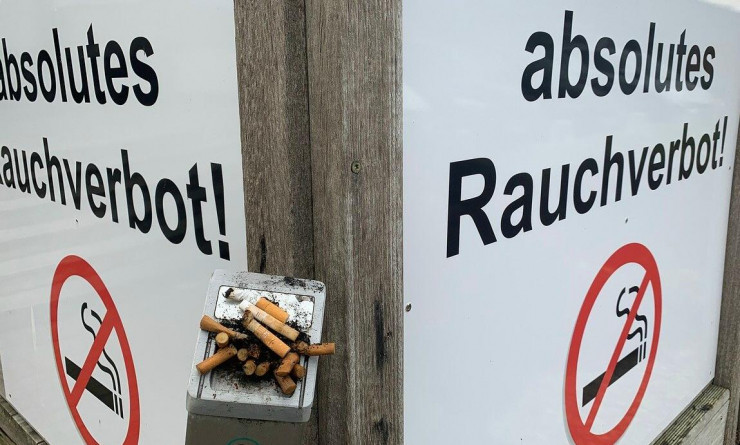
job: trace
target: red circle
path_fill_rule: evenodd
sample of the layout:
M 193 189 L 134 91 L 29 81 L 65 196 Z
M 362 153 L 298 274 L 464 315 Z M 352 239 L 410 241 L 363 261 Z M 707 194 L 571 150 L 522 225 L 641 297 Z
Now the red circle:
M 105 306 L 107 311 L 103 321 L 110 319 L 112 325 L 111 332 L 115 330 L 120 343 L 128 381 L 128 388 L 130 396 L 129 413 L 131 413 L 127 433 L 122 445 L 134 445 L 138 443 L 140 427 L 139 394 L 131 351 L 121 319 L 110 294 L 108 290 L 100 277 L 90 264 L 78 256 L 71 255 L 64 258 L 58 265 L 54 274 L 51 291 L 50 309 L 52 338 L 57 369 L 66 400 L 74 421 L 87 445 L 99 445 L 85 425 L 77 408 L 78 399 L 75 403 L 72 397 L 72 392 L 68 385 L 62 364 L 58 334 L 58 310 L 60 293 L 65 282 L 73 276 L 77 276 L 87 281 L 97 293 Z M 92 359 L 97 362 L 98 356 Z M 99 333 L 103 330 L 103 323 Z
M 657 352 L 661 320 L 662 298 L 660 279 L 656 262 L 650 251 L 643 244 L 633 243 L 619 248 L 605 263 L 599 271 L 587 293 L 577 319 L 570 345 L 567 363 L 565 385 L 565 406 L 567 422 L 571 436 L 576 445 L 612 445 L 622 436 L 633 419 L 645 394 Z M 655 317 L 650 354 L 647 363 L 645 373 L 639 387 L 634 400 L 621 420 L 610 430 L 602 434 L 593 434 L 581 417 L 578 407 L 576 385 L 576 374 L 581 345 L 586 325 L 596 300 L 606 282 L 620 267 L 632 263 L 638 264 L 645 269 L 645 280 L 652 285 L 655 311 Z

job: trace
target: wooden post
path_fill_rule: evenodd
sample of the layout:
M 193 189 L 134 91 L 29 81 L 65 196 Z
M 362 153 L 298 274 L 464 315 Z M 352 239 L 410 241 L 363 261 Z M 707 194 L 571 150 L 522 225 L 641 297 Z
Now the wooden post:
M 738 417 L 740 405 L 740 343 L 740 175 L 738 171 L 740 167 L 740 157 L 736 152 L 729 214 L 729 218 L 725 258 L 723 293 L 721 309 L 715 378 L 715 384 L 730 390 L 730 397 L 725 432 L 725 445 L 735 445 L 739 443 Z
M 303 0 L 235 0 L 236 40 L 244 181 L 248 263 L 250 271 L 309 278 L 314 274 L 313 234 L 311 196 L 311 164 L 305 43 L 305 20 Z
M 403 438 L 402 230 L 401 0 L 372 0 L 349 2 L 330 0 L 306 0 L 306 19 L 313 188 L 315 277 L 327 284 L 325 336 L 338 344 L 337 355 L 319 361 L 319 444 L 402 444 Z
M 253 271 L 318 279 L 327 283 L 325 338 L 338 343 L 337 355 L 320 360 L 317 410 L 299 435 L 303 444 L 399 444 L 403 442 L 402 359 L 402 194 L 401 93 L 401 0 L 340 3 L 328 0 L 235 0 L 236 33 L 249 268 Z
M 237 59 L 247 233 L 247 256 L 250 271 L 308 278 L 314 278 L 313 224 L 310 135 L 309 128 L 305 32 L 305 9 L 303 0 L 234 0 Z M 292 437 L 290 443 L 313 445 L 317 443 L 317 410 L 315 401 L 311 421 L 304 424 L 277 424 L 273 422 L 242 421 L 238 430 L 280 430 Z

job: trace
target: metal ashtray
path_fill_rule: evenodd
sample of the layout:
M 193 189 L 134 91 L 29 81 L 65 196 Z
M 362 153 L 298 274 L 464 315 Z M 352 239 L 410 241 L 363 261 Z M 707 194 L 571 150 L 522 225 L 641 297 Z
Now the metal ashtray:
M 203 415 L 289 422 L 305 422 L 309 420 L 315 392 L 318 357 L 301 357 L 301 363 L 306 369 L 306 376 L 297 383 L 297 387 L 292 396 L 286 396 L 276 391 L 276 384 L 269 379 L 251 380 L 229 369 L 217 368 L 203 375 L 196 370 L 195 365 L 213 354 L 216 349 L 214 334 L 199 329 L 188 388 L 186 408 L 190 413 Z M 320 342 L 324 315 L 325 285 L 316 281 L 244 272 L 236 273 L 218 270 L 211 277 L 206 299 L 203 314 L 213 317 L 219 322 L 232 324 L 240 322 L 243 313 L 239 308 L 239 303 L 226 298 L 224 293 L 231 288 L 237 290 L 248 299 L 265 297 L 275 302 L 290 314 L 290 319 L 299 330 L 307 334 L 313 342 Z

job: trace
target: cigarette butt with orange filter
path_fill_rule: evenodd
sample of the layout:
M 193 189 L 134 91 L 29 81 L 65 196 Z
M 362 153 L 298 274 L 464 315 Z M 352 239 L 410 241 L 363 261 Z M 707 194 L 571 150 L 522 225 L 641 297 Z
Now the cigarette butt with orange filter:
M 254 304 L 259 308 L 263 310 L 281 322 L 286 323 L 289 317 L 289 314 L 278 306 L 270 301 L 264 297 L 262 297 Z
M 221 332 L 216 335 L 215 340 L 216 343 L 219 348 L 223 348 L 229 344 L 229 336 L 225 332 Z
M 335 343 L 325 343 L 319 344 L 309 345 L 304 342 L 299 342 L 294 345 L 294 349 L 300 354 L 308 356 L 312 356 L 331 355 L 335 353 Z
M 295 329 L 287 325 L 256 306 L 244 300 L 240 305 L 241 308 L 245 310 L 245 314 L 248 312 L 252 314 L 254 318 L 274 331 L 279 333 L 289 339 L 295 341 L 299 335 L 299 332 Z
M 298 362 L 300 359 L 299 355 L 293 352 L 291 352 L 284 357 L 281 363 L 278 368 L 275 372 L 276 375 L 281 376 L 288 376 L 291 372 L 293 368 Z
M 291 396 L 295 391 L 297 386 L 295 382 L 288 376 L 280 376 L 275 373 L 275 377 L 279 386 L 280 386 L 282 392 L 286 395 Z
M 209 372 L 226 361 L 233 357 L 237 354 L 237 349 L 233 345 L 229 345 L 229 346 L 218 350 L 214 355 L 208 358 L 196 365 L 196 367 L 201 374 L 205 374 Z
M 242 348 L 238 350 L 237 355 L 237 359 L 242 362 L 245 362 L 249 357 L 248 349 L 244 348 Z
M 283 342 L 276 336 L 251 316 L 251 313 L 246 313 L 243 322 L 244 327 L 254 334 L 261 341 L 281 358 L 285 357 L 290 351 L 290 347 Z
M 219 323 L 211 317 L 204 315 L 200 322 L 200 328 L 205 331 L 212 332 L 217 334 L 223 332 L 227 334 L 231 339 L 245 339 L 247 338 L 246 334 L 240 333 L 227 328 Z
M 255 371 L 255 375 L 259 377 L 266 375 L 270 368 L 270 362 L 263 362 L 259 364 L 258 364 L 256 369 Z
M 304 378 L 306 374 L 306 370 L 305 367 L 299 364 L 295 364 L 293 368 L 291 373 L 292 377 L 296 379 L 296 380 L 300 380 Z
M 245 374 L 245 375 L 250 376 L 254 374 L 256 370 L 257 366 L 254 360 L 247 360 L 244 364 L 242 368 Z

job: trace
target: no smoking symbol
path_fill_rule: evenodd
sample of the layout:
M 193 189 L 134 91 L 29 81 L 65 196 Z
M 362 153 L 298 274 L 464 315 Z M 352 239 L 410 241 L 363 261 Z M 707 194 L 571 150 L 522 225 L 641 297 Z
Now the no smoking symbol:
M 602 266 L 587 293 L 578 316 L 571 341 L 567 362 L 565 384 L 565 408 L 568 427 L 572 438 L 576 445 L 611 445 L 621 438 L 634 418 L 647 389 L 657 352 L 661 321 L 662 299 L 660 278 L 656 262 L 649 250 L 641 244 L 633 243 L 619 248 Z M 592 311 L 598 299 L 611 297 L 602 292 L 607 282 L 617 272 L 625 266 L 633 264 L 639 266 L 644 272 L 638 286 L 629 288 L 630 293 L 634 293 L 634 301 L 629 309 L 625 308 L 620 309 L 620 303 L 623 293 L 618 294 L 616 310 L 617 316 L 624 315 L 624 324 L 618 337 L 614 339 L 613 351 L 603 373 L 580 389 L 577 381 L 578 369 L 584 334 L 588 320 L 593 315 Z M 601 434 L 593 432 L 595 421 L 607 391 L 618 379 L 637 365 L 647 354 L 646 365 L 634 398 L 619 421 L 607 431 Z M 648 323 L 638 312 L 650 287 L 653 300 L 654 320 L 650 329 L 652 337 L 647 335 Z M 639 331 L 641 343 L 634 351 L 625 353 L 625 347 L 628 339 L 632 339 Z M 587 413 L 586 418 L 582 418 L 579 408 L 578 398 L 579 390 L 582 395 L 581 402 Z
M 119 399 L 111 399 L 110 408 L 123 419 L 125 410 L 128 414 L 128 424 L 122 445 L 134 445 L 138 443 L 140 428 L 139 396 L 134 365 L 130 347 L 119 313 L 107 288 L 101 278 L 89 263 L 77 256 L 70 255 L 62 260 L 57 267 L 53 278 L 50 301 L 50 315 L 52 339 L 57 370 L 64 395 L 75 423 L 86 445 L 98 445 L 99 441 L 94 438 L 88 426 L 92 419 L 82 417 L 79 405 L 84 392 L 88 391 L 102 402 L 108 400 L 103 395 L 105 391 L 101 384 L 92 377 L 93 372 L 99 361 L 114 331 L 121 348 L 129 394 L 128 406 L 124 407 Z M 74 362 L 62 354 L 59 335 L 59 310 L 61 293 L 65 283 L 72 277 L 78 277 L 86 281 L 96 293 L 106 310 L 89 351 L 81 366 Z M 68 375 L 76 382 L 70 387 L 67 381 Z

